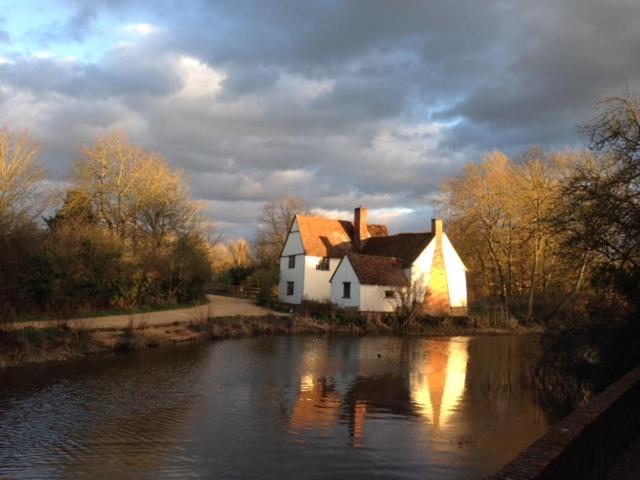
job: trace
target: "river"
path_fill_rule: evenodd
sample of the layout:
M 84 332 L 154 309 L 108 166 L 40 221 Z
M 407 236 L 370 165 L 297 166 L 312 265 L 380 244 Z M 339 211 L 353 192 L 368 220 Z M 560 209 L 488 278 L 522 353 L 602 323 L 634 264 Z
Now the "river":
M 209 478 L 340 479 L 376 478 L 419 479 L 479 478 L 491 473 L 546 431 L 550 419 L 536 403 L 528 381 L 536 343 L 534 336 L 444 337 L 440 338 L 406 337 L 277 336 L 224 341 L 89 359 L 70 363 L 41 365 L 0 372 L 0 478 L 91 479 Z

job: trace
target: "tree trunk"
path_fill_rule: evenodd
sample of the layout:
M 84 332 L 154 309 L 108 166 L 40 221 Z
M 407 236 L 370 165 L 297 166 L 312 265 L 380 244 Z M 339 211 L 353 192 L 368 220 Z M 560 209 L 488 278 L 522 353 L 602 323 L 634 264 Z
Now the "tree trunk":
M 582 262 L 577 279 L 572 290 L 551 312 L 544 317 L 545 322 L 552 318 L 566 307 L 575 296 L 581 287 L 583 282 L 587 264 L 588 262 L 588 254 L 585 253 L 583 256 Z
M 531 270 L 530 287 L 527 310 L 527 319 L 531 320 L 533 317 L 533 307 L 536 284 L 537 271 L 538 259 L 541 245 L 544 240 L 537 237 L 534 240 L 534 249 L 533 260 Z

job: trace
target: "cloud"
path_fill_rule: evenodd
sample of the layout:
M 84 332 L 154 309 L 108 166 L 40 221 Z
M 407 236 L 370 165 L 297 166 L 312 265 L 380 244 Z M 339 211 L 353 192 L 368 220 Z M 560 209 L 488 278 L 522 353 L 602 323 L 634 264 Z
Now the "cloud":
M 597 97 L 640 88 L 640 67 L 634 56 L 640 47 L 637 25 L 640 3 L 630 0 L 605 3 L 587 0 L 576 5 L 542 2 L 405 1 L 401 6 L 385 0 L 320 2 L 193 1 L 188 9 L 177 9 L 171 0 L 98 0 L 36 30 L 50 56 L 42 59 L 17 48 L 9 17 L 1 26 L 13 49 L 0 51 L 0 104 L 6 121 L 28 130 L 46 145 L 43 154 L 52 169 L 63 174 L 79 143 L 91 143 L 95 136 L 119 127 L 144 147 L 159 151 L 190 178 L 193 194 L 204 202 L 227 236 L 253 235 L 255 217 L 264 202 L 283 194 L 300 195 L 321 212 L 350 217 L 353 205 L 369 205 L 372 220 L 389 223 L 393 229 L 426 230 L 432 210 L 429 202 L 442 178 L 455 174 L 463 163 L 478 159 L 483 151 L 498 147 L 514 154 L 533 144 L 554 148 L 582 144 L 575 127 L 591 118 Z M 57 51 L 71 42 L 79 46 L 73 59 Z M 83 55 L 82 47 L 100 44 L 100 55 Z
M 29 34 L 35 37 L 44 45 L 49 45 L 58 41 L 67 39 L 71 39 L 75 41 L 82 41 L 93 29 L 99 14 L 99 12 L 95 4 L 86 4 L 80 6 L 69 16 L 63 20 L 55 20 L 43 26 L 31 29 Z M 51 5 L 47 8 L 56 8 L 57 6 Z
M 132 23 L 124 25 L 121 29 L 125 32 L 143 36 L 152 34 L 156 33 L 160 31 L 159 27 L 150 23 L 140 22 L 138 23 Z

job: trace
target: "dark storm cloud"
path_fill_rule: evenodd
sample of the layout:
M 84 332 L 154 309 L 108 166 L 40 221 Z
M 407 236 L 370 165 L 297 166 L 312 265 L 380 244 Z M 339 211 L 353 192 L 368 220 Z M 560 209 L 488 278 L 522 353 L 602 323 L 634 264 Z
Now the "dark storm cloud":
M 252 2 L 236 0 L 179 4 L 172 0 L 102 1 L 81 7 L 66 20 L 38 33 L 47 41 L 88 39 L 104 14 L 128 23 L 144 22 L 157 26 L 122 44 L 115 33 L 107 53 L 97 62 L 15 57 L 0 66 L 0 108 L 10 113 L 7 119 L 27 128 L 46 143 L 46 159 L 60 172 L 74 153 L 73 147 L 117 127 L 129 133 L 134 141 L 159 151 L 187 173 L 196 197 L 208 201 L 207 209 L 230 234 L 250 235 L 255 229 L 249 224 L 264 201 L 283 193 L 303 196 L 312 206 L 333 211 L 350 209 L 355 203 L 366 203 L 397 228 L 426 228 L 423 219 L 432 213 L 428 202 L 443 177 L 454 174 L 464 162 L 477 159 L 484 150 L 500 148 L 514 154 L 533 144 L 551 148 L 580 144 L 575 126 L 589 120 L 596 98 L 640 86 L 640 66 L 635 57 L 640 48 L 640 4 L 634 0 L 605 2 L 411 1 Z M 414 212 L 387 218 L 383 213 L 402 207 Z
M 549 10 L 542 9 L 525 18 L 520 25 L 520 43 L 513 50 L 510 61 L 494 75 L 486 76 L 455 105 L 440 112 L 437 118 L 462 118 L 465 126 L 453 130 L 457 138 L 449 140 L 459 146 L 476 143 L 485 149 L 490 146 L 519 147 L 532 143 L 550 146 L 579 142 L 575 125 L 584 123 L 591 118 L 595 101 L 603 96 L 622 93 L 627 85 L 636 88 L 640 85 L 640 64 L 635 60 L 640 44 L 640 37 L 637 33 L 637 23 L 640 18 L 640 2 L 571 2 L 572 9 L 566 3 Z M 477 141 L 481 131 L 485 134 L 485 141 Z

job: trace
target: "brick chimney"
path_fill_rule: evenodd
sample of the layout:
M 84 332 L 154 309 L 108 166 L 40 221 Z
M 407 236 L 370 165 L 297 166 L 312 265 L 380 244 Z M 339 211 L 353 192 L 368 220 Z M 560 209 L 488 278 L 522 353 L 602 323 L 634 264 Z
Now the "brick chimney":
M 429 290 L 429 295 L 425 297 L 424 307 L 424 311 L 430 315 L 441 316 L 450 315 L 451 311 L 446 265 L 444 259 L 442 244 L 443 228 L 443 223 L 442 219 L 436 218 L 431 219 L 431 231 L 435 238 L 435 246 L 433 258 L 428 280 Z
M 431 232 L 433 233 L 437 240 L 440 240 L 442 236 L 443 230 L 443 220 L 439 218 L 432 218 L 431 221 Z
M 367 226 L 367 208 L 360 206 L 354 209 L 354 240 L 355 244 L 358 249 L 362 248 L 362 244 L 364 240 L 370 237 L 369 232 Z

